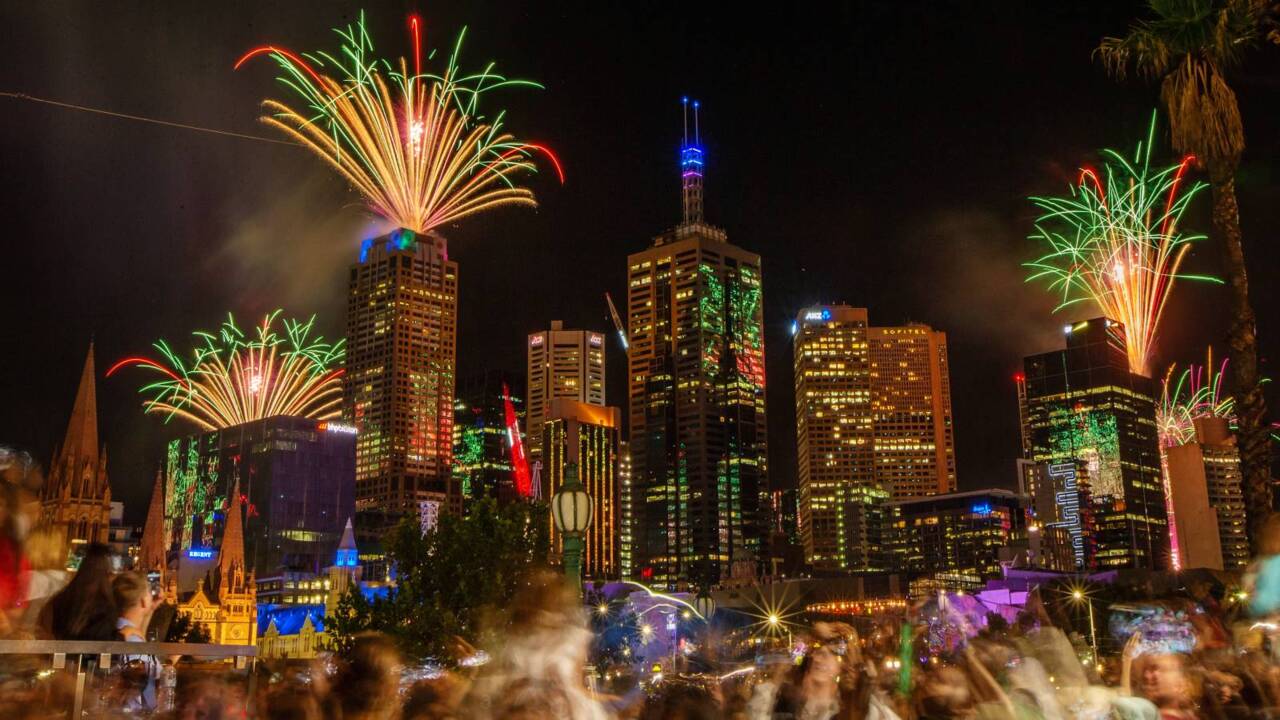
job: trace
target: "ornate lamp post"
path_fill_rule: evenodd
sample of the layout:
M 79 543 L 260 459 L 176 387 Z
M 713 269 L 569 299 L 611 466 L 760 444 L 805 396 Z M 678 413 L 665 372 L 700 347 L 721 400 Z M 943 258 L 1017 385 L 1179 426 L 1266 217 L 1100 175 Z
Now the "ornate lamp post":
M 593 510 L 593 501 L 579 480 L 576 463 L 566 463 L 564 470 L 564 482 L 551 499 L 552 516 L 557 529 L 563 536 L 563 563 L 566 576 L 573 585 L 580 593 L 582 585 L 582 570 L 583 534 L 591 524 Z

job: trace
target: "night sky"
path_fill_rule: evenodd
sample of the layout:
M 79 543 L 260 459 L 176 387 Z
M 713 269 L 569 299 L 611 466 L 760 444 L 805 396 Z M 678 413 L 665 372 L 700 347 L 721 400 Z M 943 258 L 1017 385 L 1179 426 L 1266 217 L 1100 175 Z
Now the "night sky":
M 462 24 L 469 27 L 463 59 L 544 83 L 546 90 L 513 90 L 489 101 L 507 108 L 509 129 L 557 149 L 568 178 L 562 187 L 548 171 L 532 181 L 540 208 L 501 210 L 445 230 L 460 268 L 459 374 L 490 367 L 524 370 L 524 335 L 558 318 L 570 325 L 611 331 L 603 292 L 625 297 L 625 259 L 679 219 L 680 95 L 701 98 L 707 159 L 707 216 L 737 244 L 763 256 L 771 474 L 778 486 L 795 483 L 790 320 L 806 303 L 843 301 L 869 307 L 875 325 L 917 320 L 949 332 L 960 487 L 1008 486 L 1018 448 L 1013 377 L 1025 355 L 1058 347 L 1063 323 L 1087 314 L 1053 315 L 1050 295 L 1024 283 L 1020 263 L 1032 257 L 1030 194 L 1060 194 L 1101 146 L 1128 150 L 1143 136 L 1159 90 L 1144 82 L 1114 83 L 1090 55 L 1102 35 L 1123 33 L 1139 6 L 1108 0 L 1094 3 L 932 3 L 788 4 L 786 11 L 746 12 L 743 4 L 399 2 L 366 5 L 375 44 L 383 56 L 409 53 L 405 15 L 420 12 L 430 47 L 449 46 Z M 0 97 L 0 216 L 4 220 L 0 307 L 0 442 L 28 449 L 44 463 L 62 437 L 88 340 L 95 338 L 99 370 L 163 337 L 186 348 L 191 330 L 214 328 L 229 310 L 246 323 L 279 306 L 295 317 L 316 313 L 327 337 L 342 335 L 345 267 L 355 259 L 360 239 L 381 229 L 337 177 L 302 149 L 126 121 Z M 232 62 L 246 49 L 269 41 L 298 50 L 336 49 L 332 27 L 352 22 L 357 4 L 315 0 L 295 3 L 8 2 L 0 14 L 0 90 L 268 137 L 272 130 L 255 122 L 261 98 L 283 96 L 267 61 L 233 73 Z M 1233 77 L 1250 144 L 1237 182 L 1266 374 L 1280 345 L 1275 309 L 1280 271 L 1268 251 L 1280 227 L 1280 137 L 1273 131 L 1280 104 L 1280 48 L 1263 48 Z M 100 433 L 110 447 L 113 491 L 139 523 L 165 441 L 188 427 L 141 414 L 138 373 L 98 380 Z M 1206 343 L 1222 346 L 1227 296 L 1224 288 L 1184 284 L 1175 292 L 1164 327 L 1159 364 L 1202 360 Z M 625 358 L 615 344 L 608 355 L 611 402 L 624 403 Z M 1197 245 L 1185 268 L 1193 272 L 1216 272 L 1220 245 Z M 1183 225 L 1208 231 L 1207 192 Z M 1171 161 L 1166 134 L 1159 155 Z

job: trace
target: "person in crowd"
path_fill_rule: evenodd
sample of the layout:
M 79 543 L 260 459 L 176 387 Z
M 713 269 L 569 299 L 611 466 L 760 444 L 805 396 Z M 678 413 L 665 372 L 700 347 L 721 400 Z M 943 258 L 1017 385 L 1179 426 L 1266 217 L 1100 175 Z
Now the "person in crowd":
M 112 571 L 109 547 L 99 543 L 89 544 L 78 569 L 67 585 L 50 599 L 43 610 L 39 624 L 44 632 L 59 640 L 87 640 L 108 641 L 117 639 L 116 621 L 120 617 L 115 606 L 111 583 Z
M 378 633 L 362 633 L 354 638 L 352 647 L 338 667 L 331 683 L 332 689 L 328 697 L 328 715 L 346 720 L 396 720 L 400 715 L 400 701 L 398 689 L 402 667 L 400 655 L 392 640 Z
M 641 716 L 643 720 L 716 720 L 723 717 L 722 709 L 710 690 L 703 684 L 695 682 L 664 681 L 656 693 L 647 704 Z
M 144 631 L 160 599 L 153 594 L 145 577 L 135 572 L 122 572 L 112 580 L 113 600 L 120 613 L 116 623 L 118 639 L 132 643 L 146 643 Z M 121 679 L 124 686 L 124 697 L 125 709 L 129 711 L 150 711 L 156 709 L 156 682 L 160 676 L 161 664 L 156 656 L 143 654 L 127 654 L 120 657 Z
M 20 489 L 15 483 L 3 482 L 0 486 L 0 637 L 7 637 L 14 631 L 23 615 L 29 577 L 29 564 L 23 548 L 23 542 L 27 527 L 26 517 L 22 510 L 20 500 Z
M 1136 694 L 1150 701 L 1158 708 L 1161 720 L 1194 720 L 1197 716 L 1194 711 L 1195 703 L 1192 684 L 1187 672 L 1185 655 L 1178 653 L 1156 653 L 1137 656 L 1134 662 L 1134 675 L 1136 679 Z
M 611 714 L 586 688 L 584 672 L 591 638 L 577 592 L 554 573 L 543 571 L 533 574 L 511 603 L 510 620 L 503 645 L 479 674 L 463 707 L 471 718 L 501 718 L 581 720 L 603 720 Z
M 67 551 L 63 534 L 52 527 L 41 527 L 31 533 L 24 544 L 30 568 L 26 582 L 26 607 L 22 621 L 23 627 L 36 628 L 41 612 L 50 598 L 64 587 L 70 579 L 70 575 L 66 569 Z

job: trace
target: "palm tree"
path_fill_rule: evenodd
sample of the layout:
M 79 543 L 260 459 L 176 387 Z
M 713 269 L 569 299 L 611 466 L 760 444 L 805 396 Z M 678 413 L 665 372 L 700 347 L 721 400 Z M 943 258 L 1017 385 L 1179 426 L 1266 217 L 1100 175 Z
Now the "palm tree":
M 1227 82 L 1223 72 L 1239 65 L 1247 51 L 1266 38 L 1269 20 L 1267 3 L 1262 0 L 1147 0 L 1154 18 L 1136 21 L 1125 37 L 1104 37 L 1097 51 L 1109 73 L 1121 81 L 1130 70 L 1161 83 L 1161 99 L 1168 112 L 1174 149 L 1195 156 L 1197 167 L 1208 171 L 1213 196 L 1213 235 L 1226 246 L 1226 268 L 1231 294 L 1232 321 L 1227 340 L 1230 350 L 1231 379 L 1239 420 L 1238 438 L 1248 507 L 1262 511 L 1249 513 L 1250 535 L 1256 547 L 1262 523 L 1273 508 L 1269 450 L 1269 434 L 1264 419 L 1266 410 L 1257 367 L 1255 315 L 1250 300 L 1234 178 L 1246 142 L 1235 94 Z

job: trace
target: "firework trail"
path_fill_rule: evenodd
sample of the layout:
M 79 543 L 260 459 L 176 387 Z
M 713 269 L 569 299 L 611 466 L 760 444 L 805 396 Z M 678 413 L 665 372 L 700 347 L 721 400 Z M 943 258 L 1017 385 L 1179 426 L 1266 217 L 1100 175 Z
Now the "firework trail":
M 203 430 L 213 430 L 280 415 L 325 419 L 337 418 L 340 412 L 342 363 L 345 355 L 344 342 L 328 343 L 321 337 L 310 338 L 315 316 L 305 322 L 283 319 L 284 335 L 278 335 L 273 326 L 281 310 L 266 315 L 253 337 L 247 337 L 230 315 L 216 334 L 200 331 L 192 333 L 199 340 L 189 364 L 162 339 L 154 344 L 164 361 L 134 356 L 119 361 L 106 372 L 108 378 L 123 367 L 141 367 L 160 374 L 163 378 L 142 387 L 139 392 L 151 396 L 143 405 L 146 412 L 165 415 L 166 422 L 176 416 L 192 421 Z
M 1083 169 L 1069 197 L 1031 197 L 1031 201 L 1042 211 L 1031 238 L 1049 245 L 1049 252 L 1025 265 L 1033 270 L 1027 281 L 1048 279 L 1050 289 L 1061 294 L 1059 309 L 1091 299 L 1104 315 L 1125 325 L 1130 370 L 1148 376 L 1158 327 L 1176 279 L 1191 279 L 1222 283 L 1214 277 L 1182 274 L 1178 271 L 1192 243 L 1206 238 L 1200 234 L 1182 234 L 1177 226 L 1190 201 L 1208 185 L 1197 181 L 1183 192 L 1183 176 L 1195 159 L 1190 155 L 1176 165 L 1160 169 L 1151 168 L 1151 152 L 1155 131 L 1154 114 L 1146 141 L 1139 144 L 1131 160 L 1112 150 L 1103 150 L 1104 165 L 1100 173 L 1089 168 Z
M 320 156 L 363 195 L 373 211 L 401 227 L 420 233 L 500 205 L 536 205 L 532 191 L 516 182 L 524 173 L 536 172 L 533 154 L 544 153 L 564 182 L 558 159 L 544 146 L 518 140 L 503 128 L 504 111 L 487 118 L 478 110 L 481 96 L 501 88 L 515 86 L 542 87 L 534 82 L 509 79 L 493 72 L 492 63 L 476 74 L 463 72 L 458 64 L 465 29 L 459 34 L 442 74 L 423 71 L 420 20 L 414 16 L 408 21 L 414 44 L 411 72 L 406 59 L 393 62 L 372 57 L 373 47 L 362 12 L 356 24 L 335 30 L 344 42 L 336 56 L 323 52 L 300 55 L 274 45 L 255 48 L 237 60 L 236 69 L 260 54 L 274 59 L 283 73 L 277 79 L 303 102 L 301 111 L 276 100 L 265 100 L 262 120 Z

